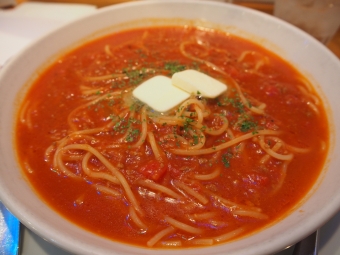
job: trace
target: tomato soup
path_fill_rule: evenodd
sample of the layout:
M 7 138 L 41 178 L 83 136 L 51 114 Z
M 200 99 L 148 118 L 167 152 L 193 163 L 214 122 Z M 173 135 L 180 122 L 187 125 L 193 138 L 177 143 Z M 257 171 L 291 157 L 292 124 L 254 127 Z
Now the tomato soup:
M 210 246 L 252 234 L 283 218 L 311 189 L 324 165 L 329 143 L 329 128 L 324 106 L 308 80 L 283 59 L 254 43 L 220 31 L 194 27 L 171 26 L 133 29 L 115 33 L 88 43 L 62 56 L 44 71 L 28 91 L 18 114 L 16 129 L 16 144 L 18 157 L 27 178 L 41 198 L 63 217 L 89 231 L 112 240 L 144 247 L 171 248 Z M 215 98 L 206 98 L 198 91 L 183 102 L 167 112 L 158 112 L 133 97 L 133 90 L 143 82 L 157 75 L 171 77 L 174 73 L 192 69 L 208 75 L 227 85 L 227 91 Z

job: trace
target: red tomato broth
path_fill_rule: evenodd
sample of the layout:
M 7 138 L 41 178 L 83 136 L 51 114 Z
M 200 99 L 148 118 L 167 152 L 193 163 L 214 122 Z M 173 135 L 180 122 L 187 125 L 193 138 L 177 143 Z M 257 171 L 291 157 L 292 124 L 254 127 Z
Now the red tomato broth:
M 186 27 L 156 27 L 119 32 L 86 44 L 63 56 L 40 76 L 30 89 L 26 97 L 17 123 L 16 140 L 19 158 L 25 173 L 35 190 L 53 209 L 72 222 L 90 231 L 110 239 L 143 247 L 158 232 L 170 225 L 162 216 L 168 215 L 188 225 L 202 227 L 204 231 L 195 238 L 211 238 L 239 228 L 245 229 L 238 237 L 256 232 L 285 216 L 305 195 L 311 188 L 322 170 L 328 150 L 329 132 L 325 110 L 320 103 L 317 107 L 317 113 L 308 105 L 313 98 L 319 98 L 312 90 L 307 96 L 297 86 L 309 90 L 298 71 L 278 56 L 249 41 L 217 31 Z M 240 117 L 239 111 L 246 109 L 247 116 L 242 120 L 249 132 L 253 132 L 255 137 L 247 141 L 242 153 L 236 153 L 237 149 L 225 149 L 221 152 L 194 156 L 183 156 L 172 153 L 172 148 L 181 148 L 185 146 L 173 140 L 166 141 L 161 139 L 164 135 L 186 133 L 185 127 L 154 124 L 148 118 L 148 130 L 153 133 L 161 151 L 162 161 L 157 173 L 152 173 L 152 168 L 157 168 L 158 161 L 148 140 L 139 148 L 130 148 L 132 142 L 136 142 L 140 134 L 139 107 L 135 118 L 127 119 L 123 117 L 109 130 L 97 133 L 90 140 L 86 137 L 74 138 L 67 143 L 91 144 L 96 147 L 126 178 L 143 211 L 142 220 L 148 223 L 147 232 L 138 228 L 129 215 L 130 202 L 122 189 L 102 180 L 83 176 L 81 161 L 67 160 L 67 168 L 77 175 L 85 178 L 72 178 L 53 166 L 51 158 L 46 156 L 46 150 L 52 145 L 51 154 L 55 153 L 54 144 L 71 133 L 68 117 L 71 110 L 86 102 L 87 97 L 94 97 L 136 86 L 142 81 L 159 74 L 171 76 L 171 72 L 164 66 L 167 62 L 177 68 L 197 69 L 223 81 L 231 79 L 206 65 L 185 57 L 179 49 L 181 43 L 186 41 L 189 54 L 219 67 L 238 83 L 246 97 L 256 98 L 251 103 L 264 102 L 266 106 L 264 115 L 252 114 L 238 101 L 238 94 L 232 87 L 228 88 L 227 96 L 235 101 L 224 101 L 226 94 L 217 99 L 203 100 L 210 111 L 223 113 L 235 127 L 234 134 L 242 136 L 241 127 L 236 124 Z M 257 128 L 281 129 L 280 139 L 295 147 L 312 149 L 307 153 L 295 153 L 290 163 L 282 187 L 276 192 L 272 191 L 282 176 L 282 161 L 271 159 L 264 165 L 257 164 L 265 154 L 256 140 Z M 116 98 L 106 103 L 101 102 L 88 106 L 75 114 L 72 123 L 79 130 L 101 127 L 126 109 L 126 104 L 134 103 L 124 94 L 123 99 Z M 187 199 L 195 203 L 169 203 L 163 194 L 137 185 L 138 181 L 148 178 L 177 191 L 172 180 L 179 179 L 209 199 L 208 205 L 200 205 L 194 210 L 188 207 L 198 203 L 191 197 Z M 209 192 L 216 192 L 219 196 L 249 208 L 258 207 L 268 218 L 260 219 L 232 214 L 233 210 L 220 205 Z M 181 240 L 181 247 L 196 246 L 189 240 L 196 235 L 180 230 L 161 240 Z M 193 213 L 215 212 L 216 222 L 188 220 L 188 212 Z M 209 174 L 215 167 L 220 169 L 219 177 L 198 183 L 191 181 L 194 174 Z M 120 198 L 96 190 L 91 184 L 98 182 L 107 187 L 118 189 L 121 194 Z M 224 134 L 216 136 L 207 136 L 206 147 L 217 146 L 230 137 Z M 89 161 L 90 168 L 106 172 L 101 161 L 93 156 Z M 223 125 L 221 119 L 214 116 L 207 118 L 206 124 L 210 127 Z M 98 80 L 85 78 L 103 76 L 119 73 L 126 78 L 114 77 Z M 124 132 L 130 127 L 139 131 L 124 138 Z M 109 146 L 125 138 L 119 150 Z M 82 94 L 80 85 L 94 92 Z M 147 69 L 140 75 L 135 74 L 132 67 L 138 70 Z M 240 55 L 246 51 L 251 52 L 240 61 Z M 261 61 L 265 63 L 255 71 L 256 64 Z M 78 150 L 74 154 L 83 156 L 82 152 Z M 162 246 L 161 241 L 153 246 Z M 192 43 L 201 40 L 202 44 Z M 145 169 L 149 164 L 153 167 Z

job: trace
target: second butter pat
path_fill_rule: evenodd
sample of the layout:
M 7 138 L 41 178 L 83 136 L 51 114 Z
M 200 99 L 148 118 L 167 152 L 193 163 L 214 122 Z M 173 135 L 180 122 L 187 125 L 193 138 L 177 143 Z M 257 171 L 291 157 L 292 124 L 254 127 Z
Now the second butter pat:
M 215 98 L 217 97 L 227 90 L 227 86 L 223 83 L 216 79 L 210 76 L 198 71 L 189 69 L 187 70 L 175 73 L 172 77 L 172 84 L 177 87 L 191 94 L 199 94 L 207 98 Z

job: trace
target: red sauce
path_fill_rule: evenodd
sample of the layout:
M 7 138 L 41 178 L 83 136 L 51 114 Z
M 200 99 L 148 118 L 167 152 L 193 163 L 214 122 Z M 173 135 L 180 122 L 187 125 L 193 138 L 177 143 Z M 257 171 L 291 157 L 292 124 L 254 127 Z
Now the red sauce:
M 285 216 L 304 196 L 311 188 L 322 170 L 328 149 L 329 132 L 327 118 L 321 101 L 299 72 L 281 58 L 252 42 L 220 32 L 189 27 L 158 27 L 132 30 L 116 33 L 84 45 L 62 56 L 35 81 L 27 94 L 17 123 L 16 136 L 17 151 L 25 174 L 41 198 L 65 218 L 87 230 L 107 238 L 121 242 L 143 246 L 157 233 L 172 224 L 163 219 L 166 215 L 204 231 L 196 235 L 179 230 L 165 237 L 160 241 L 179 240 L 184 247 L 196 245 L 186 240 L 193 238 L 212 238 L 242 227 L 243 231 L 238 237 L 256 232 Z M 68 122 L 69 113 L 78 106 L 107 93 L 135 87 L 143 81 L 157 74 L 171 76 L 172 72 L 184 69 L 196 69 L 224 82 L 231 80 L 236 82 L 251 105 L 242 104 L 238 91 L 230 85 L 227 93 L 215 99 L 201 99 L 208 111 L 224 115 L 229 121 L 229 127 L 235 137 L 252 132 L 254 136 L 242 144 L 243 148 L 239 150 L 239 144 L 218 152 L 191 156 L 176 155 L 172 150 L 186 147 L 174 139 L 165 140 L 161 137 L 175 133 L 186 137 L 190 123 L 179 126 L 152 123 L 152 119 L 148 118 L 148 128 L 155 136 L 162 160 L 156 159 L 148 139 L 138 148 L 131 147 L 138 139 L 141 131 L 140 108 L 130 120 L 123 116 L 109 129 L 95 134 L 91 138 L 77 137 L 67 143 L 89 144 L 95 148 L 124 175 L 143 212 L 140 216 L 141 220 L 148 225 L 147 231 L 143 231 L 131 220 L 129 212 L 130 202 L 121 186 L 86 176 L 82 170 L 81 160 L 64 160 L 66 168 L 82 178 L 71 178 L 53 165 L 53 159 L 58 141 L 75 131 L 103 127 L 133 103 L 126 94 L 122 98 L 104 99 L 79 110 Z M 283 168 L 285 161 L 269 157 L 265 163 L 259 163 L 267 153 L 260 145 L 257 133 L 262 130 L 280 131 L 278 137 L 288 145 L 307 150 L 309 152 L 294 151 L 285 174 Z M 168 187 L 182 196 L 180 189 L 172 181 L 179 180 L 208 199 L 208 203 L 204 205 L 188 194 L 181 203 L 170 203 L 166 195 L 138 184 L 138 181 L 148 179 Z M 264 217 L 260 219 L 235 213 L 235 208 L 221 204 L 212 193 L 247 208 L 257 208 Z M 231 133 L 225 132 L 218 136 L 206 135 L 205 148 L 213 148 L 231 139 Z M 223 125 L 223 120 L 214 114 L 204 120 L 205 128 L 217 129 Z M 117 190 L 122 194 L 120 198 L 96 190 L 91 184 L 97 183 Z M 217 178 L 199 182 L 192 176 L 210 174 L 215 168 L 220 170 Z M 96 157 L 92 156 L 89 164 L 93 169 L 107 173 L 108 171 Z M 187 215 L 202 214 L 214 211 L 215 219 L 194 220 Z M 264 114 L 252 113 L 249 106 L 260 107 L 261 103 L 265 103 Z M 276 152 L 285 156 L 293 152 L 288 147 L 282 146 Z M 271 149 L 276 142 L 265 137 L 267 146 Z M 195 135 L 190 135 L 190 143 L 197 144 Z M 184 56 L 180 49 L 181 45 L 191 58 Z M 85 156 L 81 150 L 76 150 L 76 155 Z M 123 136 L 131 126 L 129 136 Z M 123 139 L 119 148 L 114 147 Z M 161 241 L 154 246 L 162 246 Z M 93 79 L 102 76 L 101 80 Z M 212 68 L 212 64 L 220 69 Z

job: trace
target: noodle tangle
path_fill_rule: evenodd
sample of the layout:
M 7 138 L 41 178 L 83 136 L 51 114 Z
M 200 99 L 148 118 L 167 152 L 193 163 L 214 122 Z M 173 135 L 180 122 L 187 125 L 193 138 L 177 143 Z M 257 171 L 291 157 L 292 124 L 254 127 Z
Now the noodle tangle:
M 262 221 L 268 219 L 268 215 L 262 212 L 260 208 L 240 204 L 218 196 L 204 187 L 204 182 L 212 181 L 220 176 L 222 171 L 219 167 L 208 173 L 196 173 L 192 175 L 171 181 L 173 187 L 167 187 L 157 182 L 157 179 L 140 179 L 134 182 L 128 179 L 118 165 L 114 166 L 101 148 L 94 148 L 101 135 L 114 131 L 118 134 L 117 138 L 112 149 L 123 147 L 132 152 L 139 154 L 141 150 L 147 149 L 160 167 L 165 167 L 170 153 L 174 155 L 185 156 L 197 156 L 212 155 L 217 158 L 225 151 L 231 149 L 242 154 L 246 143 L 257 143 L 264 154 L 259 160 L 259 164 L 267 165 L 271 158 L 284 162 L 279 180 L 271 192 L 276 193 L 283 184 L 288 164 L 293 158 L 294 153 L 304 153 L 309 150 L 289 145 L 279 138 L 282 132 L 278 130 L 263 129 L 251 130 L 245 133 L 238 130 L 243 120 L 239 119 L 233 126 L 228 125 L 231 121 L 226 115 L 217 112 L 208 106 L 206 100 L 200 100 L 193 96 L 181 104 L 174 112 L 166 114 L 158 114 L 144 105 L 129 111 L 122 96 L 122 91 L 101 95 L 95 99 L 78 107 L 71 112 L 68 119 L 70 130 L 68 135 L 48 147 L 45 153 L 45 158 L 50 159 L 54 169 L 71 178 L 98 180 L 94 187 L 97 191 L 117 199 L 126 198 L 129 204 L 128 214 L 134 226 L 143 231 L 150 232 L 152 228 L 142 217 L 148 212 L 138 203 L 138 198 L 143 192 L 139 194 L 134 191 L 134 186 L 142 187 L 154 193 L 153 197 L 163 197 L 164 201 L 171 201 L 180 205 L 186 205 L 189 214 L 192 208 L 202 208 L 211 203 L 216 204 L 216 211 L 209 214 L 193 215 L 185 221 L 179 221 L 169 215 L 164 215 L 164 220 L 170 225 L 157 233 L 146 243 L 150 248 L 158 243 L 165 246 L 182 246 L 182 241 L 161 241 L 177 229 L 189 233 L 199 236 L 189 242 L 194 245 L 209 245 L 226 240 L 243 232 L 243 228 L 231 230 L 227 229 L 227 233 L 207 239 L 198 238 L 205 228 L 194 227 L 189 224 L 193 219 L 196 223 L 203 222 L 225 228 L 224 224 L 210 219 L 221 213 L 218 208 L 225 208 L 235 217 L 247 217 Z M 103 126 L 86 129 L 80 129 L 73 123 L 76 116 L 90 106 L 111 99 L 121 102 L 123 111 L 113 118 L 107 118 Z M 207 146 L 207 137 L 220 137 L 224 137 L 218 144 Z M 163 127 L 169 130 L 168 134 L 160 136 L 154 131 L 154 127 Z M 81 160 L 81 165 L 75 171 L 68 166 L 68 162 L 75 162 Z M 258 114 L 257 110 L 253 111 L 249 108 L 248 114 Z M 253 108 L 262 110 L 260 114 L 264 114 L 264 107 Z M 275 145 L 269 146 L 268 141 L 272 141 Z M 95 168 L 92 162 L 97 162 Z M 239 87 L 235 90 L 239 93 Z

